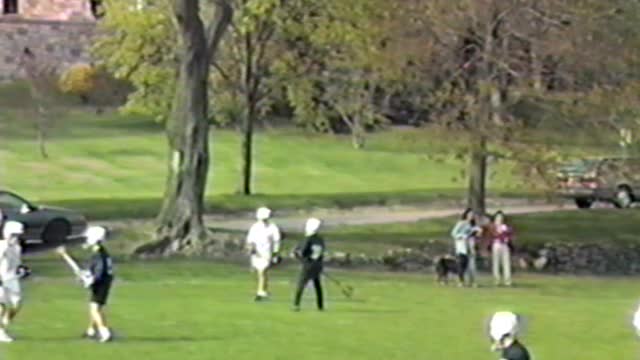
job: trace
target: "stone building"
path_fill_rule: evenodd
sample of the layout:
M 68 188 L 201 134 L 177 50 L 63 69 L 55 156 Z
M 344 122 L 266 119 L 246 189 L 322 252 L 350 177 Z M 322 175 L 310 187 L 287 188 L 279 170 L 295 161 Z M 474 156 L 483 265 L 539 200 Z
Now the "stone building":
M 74 63 L 90 61 L 89 50 L 95 33 L 96 23 L 95 15 L 99 0 L 0 0 L 0 83 L 21 78 L 23 74 L 18 62 L 19 55 L 25 48 L 29 48 L 37 58 L 43 59 L 59 68 L 64 68 Z

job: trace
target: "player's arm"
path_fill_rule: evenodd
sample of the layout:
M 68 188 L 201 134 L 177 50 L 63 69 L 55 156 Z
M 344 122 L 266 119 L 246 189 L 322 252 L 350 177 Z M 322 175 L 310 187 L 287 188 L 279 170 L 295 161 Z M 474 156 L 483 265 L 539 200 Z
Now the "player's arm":
M 300 241 L 294 250 L 294 255 L 297 259 L 302 260 L 305 256 L 306 251 L 307 253 L 307 249 L 309 246 L 309 240 L 307 239 L 302 239 L 304 240 Z
M 255 254 L 256 250 L 256 239 L 255 241 L 256 235 L 256 231 L 255 226 L 252 226 L 249 231 L 247 235 L 245 247 L 246 252 L 251 255 Z
M 273 235 L 272 233 L 273 239 L 273 250 L 274 254 L 279 254 L 280 250 L 282 235 L 277 225 L 273 224 Z
M 91 260 L 88 269 L 88 273 L 91 277 L 87 276 L 82 280 L 85 282 L 85 286 L 93 283 L 96 279 L 100 279 L 103 276 L 106 269 L 102 260 L 102 259 L 97 256 L 93 256 Z

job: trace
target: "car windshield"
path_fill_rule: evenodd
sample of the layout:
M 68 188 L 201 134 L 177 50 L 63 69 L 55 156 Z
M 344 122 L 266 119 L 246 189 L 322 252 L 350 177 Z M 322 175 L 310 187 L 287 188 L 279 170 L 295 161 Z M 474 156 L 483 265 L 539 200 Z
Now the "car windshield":
M 559 171 L 562 173 L 575 173 L 579 174 L 584 173 L 595 170 L 598 165 L 600 161 L 598 160 L 588 160 L 579 160 L 572 162 L 566 164 L 560 167 Z
M 0 193 L 0 209 L 11 210 L 15 210 L 19 209 L 25 205 L 28 205 L 25 201 L 16 196 L 9 193 Z

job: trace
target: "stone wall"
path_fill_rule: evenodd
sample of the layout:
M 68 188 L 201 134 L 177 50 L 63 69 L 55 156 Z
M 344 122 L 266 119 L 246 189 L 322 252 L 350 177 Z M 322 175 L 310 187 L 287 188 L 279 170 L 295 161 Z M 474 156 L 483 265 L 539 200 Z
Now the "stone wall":
M 94 19 L 91 9 L 91 2 L 88 0 L 18 0 L 18 13 L 15 15 L 8 15 L 8 17 L 16 17 L 24 19 L 59 21 L 88 21 Z M 3 14 L 3 1 L 0 1 L 0 14 Z
M 95 22 L 82 22 L 30 20 L 14 18 L 0 17 L 0 83 L 18 79 L 24 76 L 18 64 L 19 56 L 23 49 L 28 46 L 38 59 L 42 59 L 62 70 L 72 64 L 80 62 L 90 62 L 89 52 L 95 33 Z
M 527 249 L 519 249 L 512 257 L 512 264 L 514 271 L 528 271 L 558 274 L 587 275 L 640 275 L 640 245 L 607 244 L 603 240 L 603 244 L 572 244 L 568 243 L 554 244 L 548 244 Z M 355 267 L 372 266 L 394 271 L 417 272 L 432 272 L 436 261 L 444 252 L 439 248 L 428 245 L 421 249 L 401 249 L 389 251 L 381 256 L 372 257 L 361 254 L 352 254 L 339 252 L 331 254 L 327 258 L 327 262 L 331 265 L 345 267 Z M 490 272 L 491 261 L 488 256 L 478 257 L 477 264 L 480 271 Z

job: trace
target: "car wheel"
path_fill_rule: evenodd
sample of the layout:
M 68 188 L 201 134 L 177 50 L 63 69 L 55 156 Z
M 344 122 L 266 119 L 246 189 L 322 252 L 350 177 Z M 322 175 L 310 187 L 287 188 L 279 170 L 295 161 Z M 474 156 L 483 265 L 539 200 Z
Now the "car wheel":
M 71 233 L 71 227 L 69 223 L 64 220 L 54 220 L 48 224 L 43 232 L 42 237 L 43 242 L 47 244 L 60 244 L 67 240 Z
M 620 187 L 616 193 L 615 206 L 619 208 L 628 208 L 632 205 L 633 201 L 633 196 L 629 188 L 627 187 Z
M 591 208 L 594 202 L 592 199 L 586 198 L 577 198 L 579 199 L 575 199 L 575 203 L 578 208 L 581 209 L 587 209 Z

